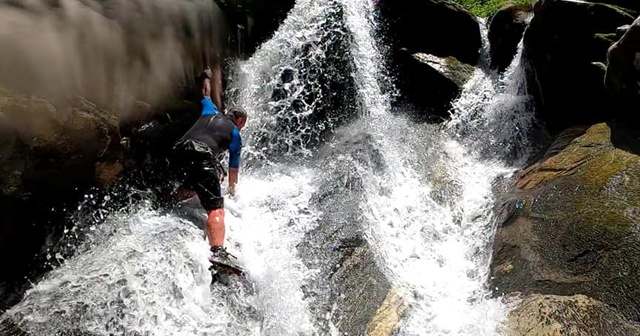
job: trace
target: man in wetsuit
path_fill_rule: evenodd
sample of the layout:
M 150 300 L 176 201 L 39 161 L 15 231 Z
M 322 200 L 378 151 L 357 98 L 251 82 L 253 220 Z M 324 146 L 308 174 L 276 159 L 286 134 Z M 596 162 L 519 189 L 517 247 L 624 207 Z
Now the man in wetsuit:
M 219 163 L 217 157 L 225 151 L 229 150 L 229 170 L 228 193 L 233 196 L 238 178 L 238 173 L 242 143 L 239 131 L 246 125 L 247 113 L 241 108 L 232 108 L 225 114 L 219 112 L 217 106 L 221 106 L 221 84 L 219 68 L 217 66 L 214 73 L 207 67 L 204 72 L 202 111 L 201 115 L 195 123 L 174 146 L 172 163 L 182 183 L 183 187 L 196 193 L 208 214 L 206 225 L 206 232 L 211 248 L 212 255 L 208 260 L 215 262 L 229 263 L 228 254 L 223 246 L 225 233 L 224 214 L 224 199 L 221 194 L 220 180 L 218 171 L 216 167 Z M 211 94 L 213 90 L 214 96 L 213 100 Z

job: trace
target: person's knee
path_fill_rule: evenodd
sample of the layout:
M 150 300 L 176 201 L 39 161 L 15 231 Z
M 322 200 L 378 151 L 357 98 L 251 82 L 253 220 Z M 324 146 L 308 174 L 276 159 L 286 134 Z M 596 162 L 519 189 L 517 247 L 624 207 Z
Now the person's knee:
M 206 211 L 211 211 L 221 209 L 225 208 L 224 207 L 224 198 L 220 196 L 210 196 L 205 200 L 200 199 L 203 203 L 204 208 L 208 210 Z

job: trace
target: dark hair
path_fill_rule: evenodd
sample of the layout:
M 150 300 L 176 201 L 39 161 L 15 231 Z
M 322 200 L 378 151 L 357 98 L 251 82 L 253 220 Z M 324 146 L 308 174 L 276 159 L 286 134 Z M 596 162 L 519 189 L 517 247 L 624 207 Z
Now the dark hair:
M 232 119 L 235 121 L 239 118 L 242 118 L 247 119 L 247 114 L 245 110 L 241 107 L 237 106 L 230 107 L 226 114 Z

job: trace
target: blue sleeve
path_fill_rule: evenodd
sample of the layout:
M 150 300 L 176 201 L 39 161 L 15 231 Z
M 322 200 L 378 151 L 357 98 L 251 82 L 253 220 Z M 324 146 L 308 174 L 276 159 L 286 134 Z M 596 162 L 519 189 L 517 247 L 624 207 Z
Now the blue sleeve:
M 232 131 L 232 135 L 231 142 L 229 148 L 229 168 L 239 168 L 242 143 L 239 130 L 235 126 Z
M 206 96 L 201 100 L 202 106 L 202 116 L 209 115 L 214 115 L 218 113 L 218 111 L 215 105 L 212 101 L 210 97 Z

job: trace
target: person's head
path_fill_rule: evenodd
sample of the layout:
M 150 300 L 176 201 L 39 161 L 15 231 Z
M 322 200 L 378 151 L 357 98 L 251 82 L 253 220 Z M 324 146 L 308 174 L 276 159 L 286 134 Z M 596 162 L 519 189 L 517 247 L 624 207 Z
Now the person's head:
M 239 130 L 243 130 L 241 129 L 245 126 L 247 119 L 247 115 L 246 111 L 242 108 L 238 106 L 233 106 L 235 107 L 232 107 L 228 110 L 227 115 L 231 118 L 238 129 Z

